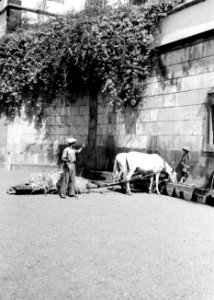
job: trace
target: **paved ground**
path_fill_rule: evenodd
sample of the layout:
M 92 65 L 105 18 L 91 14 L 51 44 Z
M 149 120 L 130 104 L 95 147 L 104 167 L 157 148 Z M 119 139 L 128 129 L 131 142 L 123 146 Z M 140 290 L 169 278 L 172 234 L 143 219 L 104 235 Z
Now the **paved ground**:
M 8 195 L 4 192 L 11 185 L 25 182 L 29 173 L 0 171 L 0 296 L 1 300 L 55 299 L 59 300 L 70 299 L 112 299 L 137 299 L 160 300 L 171 299 L 210 300 L 214 299 L 214 207 L 192 203 L 169 197 L 136 193 L 131 197 L 117 193 L 109 192 L 105 194 L 95 193 L 80 196 L 78 200 L 69 198 L 61 199 L 56 195 L 41 196 L 18 196 Z

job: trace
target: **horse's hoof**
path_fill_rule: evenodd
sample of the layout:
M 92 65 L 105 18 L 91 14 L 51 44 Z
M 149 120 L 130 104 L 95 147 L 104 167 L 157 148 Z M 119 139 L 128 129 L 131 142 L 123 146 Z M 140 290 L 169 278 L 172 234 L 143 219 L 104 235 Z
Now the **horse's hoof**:
M 129 192 L 127 193 L 126 194 L 126 195 L 131 196 L 133 195 L 131 194 L 133 193 Z

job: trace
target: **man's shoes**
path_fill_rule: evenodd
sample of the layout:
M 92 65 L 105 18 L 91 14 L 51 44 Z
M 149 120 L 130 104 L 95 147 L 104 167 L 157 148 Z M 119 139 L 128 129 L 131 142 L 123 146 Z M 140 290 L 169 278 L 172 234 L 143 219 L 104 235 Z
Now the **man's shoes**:
M 62 198 L 66 198 L 66 196 L 62 194 L 58 195 Z
M 75 195 L 67 195 L 70 197 L 75 197 Z

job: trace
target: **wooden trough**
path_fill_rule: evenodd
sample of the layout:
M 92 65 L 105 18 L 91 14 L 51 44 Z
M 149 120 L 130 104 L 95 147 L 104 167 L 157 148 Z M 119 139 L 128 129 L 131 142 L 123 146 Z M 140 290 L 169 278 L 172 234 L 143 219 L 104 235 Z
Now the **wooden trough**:
M 195 188 L 195 184 L 176 183 L 169 182 L 167 182 L 166 185 L 166 191 L 167 195 L 173 197 L 171 196 L 175 196 L 178 198 L 185 199 L 183 200 L 191 201 L 193 198 L 193 192 Z
M 188 184 L 184 183 L 177 183 L 167 182 L 166 185 L 166 193 L 168 196 L 180 198 L 188 201 L 192 201 L 203 204 L 209 204 L 213 205 L 214 203 L 214 186 L 213 188 L 214 180 L 214 172 L 213 174 L 209 184 L 205 186 L 197 186 L 193 183 Z

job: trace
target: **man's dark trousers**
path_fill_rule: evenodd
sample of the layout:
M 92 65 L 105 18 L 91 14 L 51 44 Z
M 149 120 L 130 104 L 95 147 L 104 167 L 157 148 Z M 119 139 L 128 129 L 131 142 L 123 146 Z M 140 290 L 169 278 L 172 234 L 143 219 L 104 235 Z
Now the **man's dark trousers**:
M 65 162 L 63 168 L 63 178 L 60 192 L 61 196 L 66 196 L 67 193 L 68 195 L 69 196 L 75 196 L 75 174 L 76 172 L 75 163 Z

